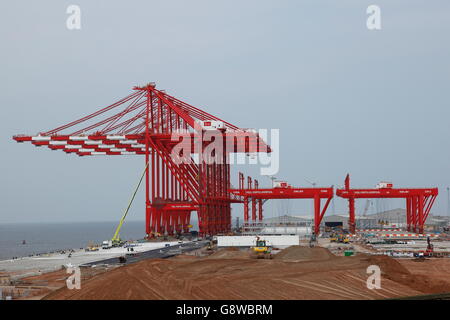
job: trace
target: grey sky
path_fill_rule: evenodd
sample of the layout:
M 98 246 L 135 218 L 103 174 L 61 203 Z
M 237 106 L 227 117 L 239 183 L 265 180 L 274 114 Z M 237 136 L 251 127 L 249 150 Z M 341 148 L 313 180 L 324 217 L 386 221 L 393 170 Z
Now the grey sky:
M 297 186 L 307 185 L 305 178 L 324 186 L 341 185 L 347 172 L 351 173 L 354 187 L 371 187 L 381 180 L 390 180 L 398 187 L 440 187 L 440 194 L 432 212 L 440 214 L 447 211 L 446 188 L 450 183 L 449 103 L 450 81 L 450 1 L 418 1 L 318 1 L 262 1 L 186 0 L 136 1 L 54 1 L 3 1 L 0 5 L 1 72 L 0 77 L 0 146 L 2 153 L 0 164 L 0 222 L 114 220 L 119 218 L 145 162 L 139 157 L 95 157 L 85 158 L 14 142 L 10 136 L 19 133 L 34 134 L 77 119 L 128 94 L 132 86 L 153 81 L 173 95 L 241 127 L 279 128 L 281 137 L 281 169 L 278 176 Z M 66 7 L 71 4 L 79 4 L 82 11 L 82 28 L 79 32 L 66 30 Z M 381 6 L 382 31 L 369 31 L 366 27 L 366 9 L 371 3 Z M 141 192 L 130 215 L 130 219 L 142 219 L 144 215 L 143 193 Z M 309 201 L 290 201 L 290 214 L 301 214 L 310 209 Z M 336 212 L 346 212 L 346 202 L 336 198 Z M 403 202 L 391 200 L 383 205 L 388 208 L 404 206 Z M 283 204 L 273 203 L 267 207 L 268 215 Z M 234 206 L 233 215 L 242 215 L 242 206 Z M 258 169 L 250 167 L 245 170 L 256 177 Z M 240 166 L 232 172 L 235 180 Z M 258 178 L 268 185 L 268 178 Z M 357 210 L 365 205 L 360 200 Z

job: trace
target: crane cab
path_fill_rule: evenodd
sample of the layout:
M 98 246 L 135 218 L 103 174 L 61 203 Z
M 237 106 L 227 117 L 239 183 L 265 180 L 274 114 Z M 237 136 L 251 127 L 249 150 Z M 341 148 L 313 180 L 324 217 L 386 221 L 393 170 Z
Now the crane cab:
M 393 187 L 393 183 L 391 182 L 381 181 L 383 182 L 379 182 L 376 186 L 377 189 L 392 189 Z

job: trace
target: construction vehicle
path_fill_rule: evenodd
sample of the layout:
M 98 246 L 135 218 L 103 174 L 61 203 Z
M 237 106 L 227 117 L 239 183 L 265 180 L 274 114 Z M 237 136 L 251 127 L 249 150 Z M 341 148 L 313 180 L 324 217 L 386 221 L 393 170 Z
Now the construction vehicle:
M 102 242 L 102 249 L 108 249 L 112 247 L 113 246 L 113 242 L 110 240 L 106 240 Z
M 427 247 L 425 251 L 421 250 L 423 251 L 416 252 L 412 255 L 414 255 L 414 257 L 419 258 L 433 257 L 434 253 L 434 247 L 429 236 L 427 238 Z
M 343 234 L 339 234 L 338 237 L 338 242 L 341 243 L 347 244 L 349 243 L 349 239 L 348 236 L 347 236 Z
M 85 250 L 85 252 L 92 252 L 99 251 L 99 247 L 92 242 L 89 242 Z
M 333 233 L 330 238 L 330 242 L 335 242 L 347 244 L 350 242 L 348 236 L 342 233 Z
M 330 236 L 330 242 L 338 242 L 338 238 L 336 233 L 333 232 Z
M 261 259 L 259 258 L 266 259 L 272 259 L 273 257 L 271 253 L 273 247 L 269 245 L 266 240 L 261 240 L 260 237 L 256 237 L 255 246 L 251 247 L 251 254 L 252 258 Z
M 314 247 L 317 242 L 317 238 L 314 232 L 312 232 L 309 243 L 309 245 L 311 248 Z

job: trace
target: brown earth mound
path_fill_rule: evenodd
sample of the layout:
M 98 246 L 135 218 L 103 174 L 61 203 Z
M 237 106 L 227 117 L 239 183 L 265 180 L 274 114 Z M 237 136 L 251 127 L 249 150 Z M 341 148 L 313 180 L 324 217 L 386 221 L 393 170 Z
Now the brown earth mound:
M 228 248 L 220 250 L 208 256 L 209 259 L 231 259 L 229 258 L 238 259 L 249 259 L 250 255 L 248 250 L 240 250 L 236 248 Z
M 352 257 L 338 257 L 331 254 L 327 249 L 296 246 L 286 249 L 275 256 L 273 260 L 257 259 L 250 259 L 247 251 L 233 250 L 220 250 L 208 257 L 161 259 L 152 259 L 115 269 L 82 282 L 80 290 L 70 290 L 63 288 L 48 295 L 45 299 L 378 299 L 417 295 L 434 292 L 439 289 L 432 284 L 425 285 L 422 280 L 418 280 L 406 267 L 389 257 L 360 255 Z M 379 265 L 382 271 L 382 288 L 378 290 L 371 290 L 366 287 L 367 267 L 373 264 Z
M 428 259 L 424 261 L 411 260 L 406 260 L 394 261 L 399 264 L 407 271 L 407 275 L 392 272 L 386 275 L 389 279 L 405 284 L 407 283 L 410 287 L 425 293 L 437 293 L 450 292 L 450 259 Z
M 331 253 L 328 249 L 320 247 L 313 247 L 313 248 L 301 246 L 291 246 L 274 255 L 274 258 L 277 259 L 287 261 L 323 261 L 332 259 L 337 257 Z

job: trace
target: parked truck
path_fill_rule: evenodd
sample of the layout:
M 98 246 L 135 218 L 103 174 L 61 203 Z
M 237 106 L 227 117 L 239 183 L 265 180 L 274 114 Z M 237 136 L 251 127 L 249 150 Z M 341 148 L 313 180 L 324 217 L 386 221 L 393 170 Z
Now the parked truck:
M 108 249 L 112 247 L 113 245 L 112 240 L 106 240 L 102 242 L 102 249 Z

